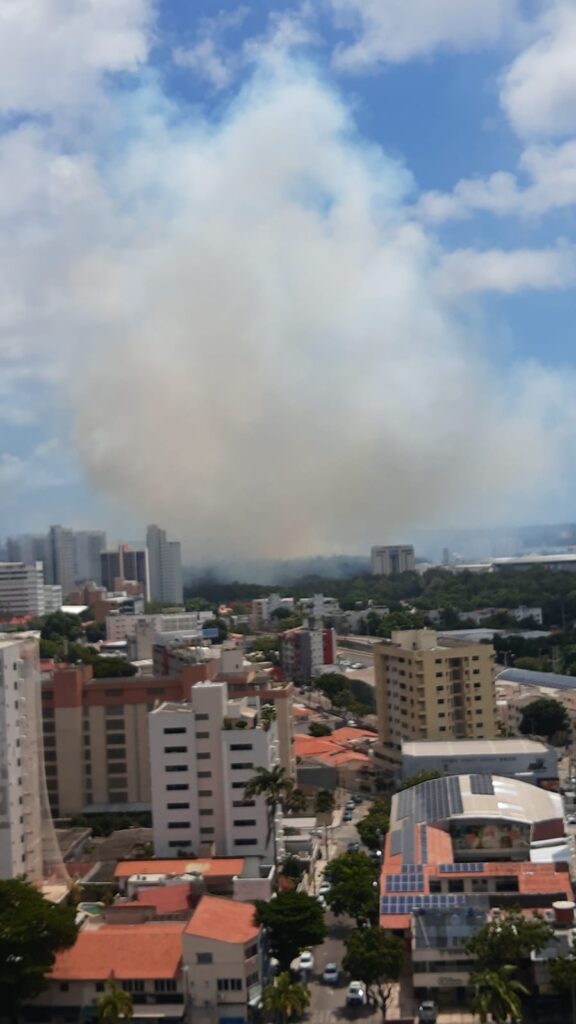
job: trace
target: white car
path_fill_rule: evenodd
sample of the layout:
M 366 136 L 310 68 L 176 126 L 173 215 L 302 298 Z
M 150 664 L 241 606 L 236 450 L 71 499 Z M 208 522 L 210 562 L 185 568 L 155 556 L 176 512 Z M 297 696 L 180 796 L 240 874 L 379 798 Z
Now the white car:
M 570 825 L 576 825 L 576 816 L 574 815 L 570 815 L 567 819 L 567 823 Z
M 337 984 L 339 979 L 339 969 L 335 963 L 330 963 L 326 965 L 322 974 L 322 981 L 326 984 Z
M 438 1014 L 438 1010 L 435 1003 L 430 1000 L 425 1000 L 420 1005 L 418 1009 L 418 1016 L 419 1024 L 435 1024 Z
M 299 963 L 299 969 L 306 971 L 312 971 L 314 967 L 314 958 L 310 950 L 305 950 L 300 954 Z
M 362 982 L 358 981 L 351 981 L 348 987 L 346 997 L 346 1005 L 350 1007 L 362 1006 L 365 1002 L 366 995 L 365 988 Z
M 329 891 L 330 893 L 331 885 L 328 881 L 324 881 L 320 886 L 318 894 L 320 896 L 325 897 Z
M 317 901 L 322 909 L 322 910 L 326 910 L 327 908 L 327 904 L 325 898 L 323 894 L 318 894 L 316 898 Z

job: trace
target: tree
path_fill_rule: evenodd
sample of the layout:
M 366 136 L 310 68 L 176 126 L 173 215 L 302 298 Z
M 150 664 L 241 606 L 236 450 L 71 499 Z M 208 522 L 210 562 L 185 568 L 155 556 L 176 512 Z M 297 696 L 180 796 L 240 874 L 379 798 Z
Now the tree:
M 384 835 L 388 832 L 389 824 L 390 805 L 388 800 L 384 798 L 380 798 L 373 802 L 366 816 L 357 823 L 357 831 L 361 839 L 365 846 L 374 851 L 381 850 L 383 843 Z
M 114 980 L 109 980 L 106 986 L 106 992 L 98 1001 L 98 1019 L 101 1024 L 116 1024 L 123 1020 L 131 1020 L 133 1012 L 132 998 L 130 994 L 115 984 Z
M 569 955 L 565 957 L 557 957 L 549 960 L 548 966 L 551 983 L 556 992 L 561 993 L 571 991 L 576 984 L 576 942 L 573 941 L 571 947 Z
M 565 731 L 570 728 L 570 719 L 564 706 L 559 702 L 551 698 L 542 697 L 533 701 L 522 709 L 522 718 L 520 724 L 520 732 L 525 735 L 534 734 L 547 737 L 549 739 L 559 732 Z
M 268 838 L 273 837 L 273 850 L 274 864 L 277 869 L 277 851 L 276 812 L 278 807 L 282 804 L 293 788 L 293 783 L 284 768 L 276 764 L 272 769 L 258 768 L 255 775 L 249 780 L 245 788 L 244 793 L 246 799 L 251 799 L 255 796 L 264 796 L 268 814 Z
M 213 619 L 205 621 L 202 625 L 202 629 L 218 629 L 217 643 L 222 643 L 228 637 L 228 627 L 225 619 L 220 617 L 216 617 Z
M 280 894 L 268 902 L 259 900 L 255 902 L 257 924 L 268 929 L 271 954 L 277 958 L 282 970 L 289 970 L 292 961 L 298 956 L 302 949 L 322 943 L 326 935 L 326 927 L 322 910 L 316 898 L 300 892 L 289 892 Z
M 297 883 L 301 881 L 304 873 L 304 869 L 302 863 L 298 857 L 293 854 L 288 854 L 282 863 L 281 868 L 282 875 L 293 880 Z
M 494 917 L 478 930 L 466 944 L 466 952 L 476 960 L 480 973 L 486 971 L 496 971 L 503 965 L 515 966 L 533 950 L 538 952 L 544 949 L 554 934 L 553 929 L 543 918 L 537 915 L 527 918 L 517 909 L 502 911 L 498 916 Z
M 398 981 L 401 973 L 405 954 L 404 944 L 399 937 L 383 932 L 379 927 L 356 929 L 346 940 L 346 953 L 342 962 L 343 968 L 352 977 L 365 983 L 369 997 L 381 1010 L 383 1020 L 385 1021 L 393 983 Z
M 475 990 L 471 1005 L 473 1012 L 479 1015 L 482 1024 L 487 1021 L 489 1014 L 494 1024 L 506 1024 L 507 1021 L 518 1022 L 522 1020 L 521 996 L 529 994 L 529 990 L 519 981 L 513 977 L 516 969 L 512 964 L 503 964 L 496 968 L 477 972 L 470 977 L 470 985 Z
M 42 992 L 46 986 L 45 977 L 54 964 L 57 952 L 73 946 L 77 935 L 74 907 L 49 903 L 34 886 L 24 880 L 0 880 L 0 1005 L 5 1015 L 15 1015 L 22 1001 L 32 999 Z
M 137 668 L 128 662 L 119 658 L 98 657 L 92 662 L 93 668 L 93 678 L 103 678 L 130 677 L 137 674 Z
M 272 702 L 261 706 L 259 716 L 261 721 L 265 728 L 269 728 L 270 724 L 277 719 L 277 711 L 275 706 Z
M 414 775 L 404 780 L 398 790 L 405 790 L 422 783 L 440 778 L 441 774 L 437 771 L 428 771 L 423 769 Z
M 325 898 L 336 917 L 344 914 L 354 917 L 358 925 L 368 922 L 376 924 L 378 917 L 378 889 L 375 869 L 369 857 L 364 852 L 350 852 L 337 857 L 327 865 L 324 874 L 331 887 Z
M 316 794 L 314 808 L 317 815 L 333 813 L 335 806 L 335 797 L 331 791 L 323 789 Z
M 270 1014 L 278 1024 L 287 1024 L 288 1021 L 301 1017 L 306 1007 L 310 1004 L 311 998 L 309 990 L 302 985 L 292 981 L 289 972 L 283 972 L 276 978 L 274 983 L 266 987 L 262 993 L 262 1008 L 266 1014 Z
M 309 735 L 315 737 L 324 737 L 332 735 L 332 728 L 327 723 L 311 721 L 308 728 Z
M 329 672 L 321 675 L 315 681 L 316 688 L 320 690 L 330 701 L 335 707 L 347 707 L 353 699 L 348 678 L 341 673 Z
M 292 787 L 287 790 L 283 803 L 283 806 L 285 810 L 292 814 L 300 814 L 307 810 L 308 804 L 308 800 L 303 790 L 297 787 Z
M 59 637 L 69 640 L 75 640 L 82 636 L 83 630 L 77 615 L 62 612 L 58 611 L 50 614 L 45 617 L 41 631 L 41 638 L 44 640 L 53 640 Z
M 85 637 L 90 642 L 95 643 L 106 639 L 106 627 L 104 623 L 90 622 L 85 626 Z

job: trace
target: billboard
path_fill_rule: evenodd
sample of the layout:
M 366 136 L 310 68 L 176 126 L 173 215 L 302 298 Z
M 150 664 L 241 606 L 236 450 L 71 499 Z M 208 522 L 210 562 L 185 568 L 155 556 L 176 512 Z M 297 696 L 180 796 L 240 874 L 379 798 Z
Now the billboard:
M 450 828 L 450 833 L 453 843 L 454 850 L 461 852 L 473 852 L 480 851 L 493 852 L 523 849 L 528 850 L 530 846 L 530 827 L 521 823 L 494 821 L 478 822 L 453 823 Z

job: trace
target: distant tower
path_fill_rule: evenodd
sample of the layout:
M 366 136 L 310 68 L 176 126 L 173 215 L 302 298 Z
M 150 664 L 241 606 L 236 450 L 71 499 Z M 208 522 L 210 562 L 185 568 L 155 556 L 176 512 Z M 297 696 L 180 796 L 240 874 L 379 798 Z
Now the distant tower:
M 183 599 L 182 566 L 181 561 L 181 548 L 179 542 L 167 540 L 166 531 L 161 529 L 156 525 L 149 525 L 147 531 L 146 544 L 148 552 L 148 562 L 151 600 L 180 605 Z

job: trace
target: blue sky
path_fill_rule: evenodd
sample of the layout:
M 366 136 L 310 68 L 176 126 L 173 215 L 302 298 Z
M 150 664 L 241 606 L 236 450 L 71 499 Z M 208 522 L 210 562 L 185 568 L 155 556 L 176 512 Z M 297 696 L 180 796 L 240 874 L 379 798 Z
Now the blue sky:
M 172 0 L 79 1 L 63 16 L 58 0 L 39 0 L 31 18 L 23 0 L 13 0 L 0 47 L 0 482 L 0 536 L 44 528 L 50 522 L 109 528 L 111 535 L 137 536 L 147 521 L 158 520 L 182 538 L 190 555 L 295 555 L 326 551 L 363 551 L 372 539 L 399 538 L 414 528 L 573 519 L 576 417 L 572 410 L 576 268 L 576 7 L 566 0 L 332 0 L 241 4 Z

